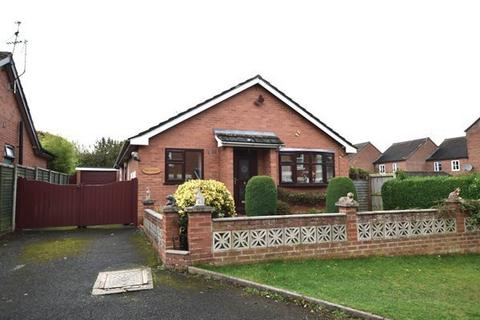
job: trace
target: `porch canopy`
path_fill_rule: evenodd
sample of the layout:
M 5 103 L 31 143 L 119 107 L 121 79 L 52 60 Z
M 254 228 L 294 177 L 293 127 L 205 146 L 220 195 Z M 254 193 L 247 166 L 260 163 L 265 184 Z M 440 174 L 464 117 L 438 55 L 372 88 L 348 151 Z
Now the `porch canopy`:
M 241 130 L 232 130 L 214 129 L 214 133 L 217 143 L 218 147 L 230 146 L 231 147 L 239 147 L 262 148 L 270 148 L 274 149 L 284 145 L 284 144 L 278 137 L 274 132 L 249 131 Z

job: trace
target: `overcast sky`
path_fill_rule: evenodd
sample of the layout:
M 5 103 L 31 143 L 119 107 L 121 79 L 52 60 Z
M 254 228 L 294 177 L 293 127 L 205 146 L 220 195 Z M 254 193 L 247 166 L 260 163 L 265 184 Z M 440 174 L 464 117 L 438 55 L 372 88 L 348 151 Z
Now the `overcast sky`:
M 0 14 L 0 51 L 12 50 L 5 42 L 15 31 L 14 21 L 22 20 L 21 37 L 28 39 L 27 73 L 21 78 L 37 129 L 52 132 L 87 145 L 102 136 L 125 139 L 238 83 L 257 74 L 261 75 L 353 143 L 370 140 L 382 150 L 393 142 L 429 136 L 438 144 L 445 138 L 464 135 L 464 131 L 480 114 L 480 1 L 289 1 L 161 1 L 42 1 L 16 0 L 2 3 Z M 18 69 L 23 69 L 23 50 L 20 46 L 15 55 Z

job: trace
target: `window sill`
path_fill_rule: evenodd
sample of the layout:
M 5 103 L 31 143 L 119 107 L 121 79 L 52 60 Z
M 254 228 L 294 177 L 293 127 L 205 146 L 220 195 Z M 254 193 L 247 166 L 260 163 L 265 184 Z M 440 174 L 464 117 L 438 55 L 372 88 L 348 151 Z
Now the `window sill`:
M 167 181 L 162 184 L 166 185 L 179 185 L 184 183 L 186 181 Z

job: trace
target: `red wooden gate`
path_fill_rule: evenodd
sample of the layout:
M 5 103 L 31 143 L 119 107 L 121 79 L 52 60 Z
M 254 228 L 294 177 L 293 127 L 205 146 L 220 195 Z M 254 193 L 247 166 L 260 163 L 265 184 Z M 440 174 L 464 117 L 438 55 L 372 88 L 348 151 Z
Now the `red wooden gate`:
M 29 181 L 19 177 L 17 190 L 16 226 L 20 229 L 41 228 L 67 226 L 80 226 L 114 224 L 137 224 L 137 192 L 138 186 L 137 179 L 102 185 L 60 185 L 37 181 Z

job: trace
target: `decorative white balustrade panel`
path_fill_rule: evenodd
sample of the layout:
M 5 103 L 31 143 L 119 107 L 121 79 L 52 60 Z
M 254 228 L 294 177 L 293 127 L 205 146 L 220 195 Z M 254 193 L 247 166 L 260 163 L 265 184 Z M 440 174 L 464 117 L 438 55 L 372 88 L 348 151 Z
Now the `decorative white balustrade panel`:
M 359 223 L 357 229 L 358 240 L 364 241 L 365 240 L 375 240 L 390 239 L 408 237 L 423 236 L 456 232 L 456 222 L 455 218 L 443 219 L 445 218 L 428 218 L 430 219 L 394 221 L 390 221 Z
M 339 225 L 332 225 L 310 226 L 261 229 L 249 230 L 223 231 L 213 232 L 213 251 L 220 251 L 260 248 L 286 246 L 293 246 L 303 244 L 309 244 L 346 241 L 346 225 Z
M 157 245 L 160 245 L 162 241 L 163 237 L 163 232 L 161 228 L 157 225 L 153 223 L 149 220 L 148 219 L 144 219 L 144 224 L 143 222 L 145 232 L 153 239 L 153 241 L 157 243 Z
M 478 226 L 475 222 L 475 220 L 469 217 L 466 217 L 464 221 L 465 225 L 465 231 L 468 232 L 473 232 L 480 231 L 480 226 Z

